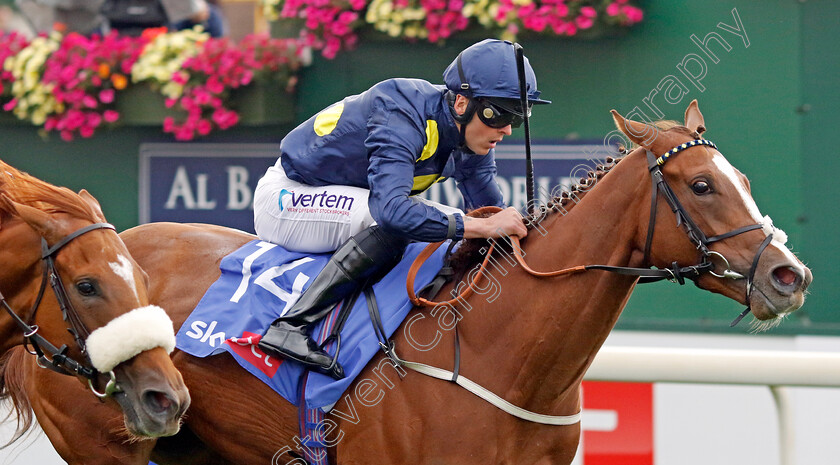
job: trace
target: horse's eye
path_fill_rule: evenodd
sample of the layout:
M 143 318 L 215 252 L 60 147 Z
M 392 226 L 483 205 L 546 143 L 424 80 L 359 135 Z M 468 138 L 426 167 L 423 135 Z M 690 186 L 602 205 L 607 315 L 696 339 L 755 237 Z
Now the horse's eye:
M 708 182 L 700 180 L 696 181 L 692 184 L 692 188 L 695 194 L 699 195 L 703 195 L 711 193 L 712 191 L 711 187 Z
M 77 282 L 76 287 L 77 291 L 83 296 L 89 297 L 97 294 L 98 293 L 95 285 L 89 281 L 82 281 L 78 283 Z

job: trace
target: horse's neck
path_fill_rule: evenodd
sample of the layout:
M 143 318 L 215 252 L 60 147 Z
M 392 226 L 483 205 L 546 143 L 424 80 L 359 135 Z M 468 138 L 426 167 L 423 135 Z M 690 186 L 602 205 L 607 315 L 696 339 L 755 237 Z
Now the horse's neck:
M 35 299 L 40 278 L 40 240 L 35 232 L 25 223 L 17 219 L 11 219 L 3 222 L 0 232 L 0 261 L 3 265 L 0 269 L 0 291 L 10 307 L 24 320 L 28 320 L 30 311 Z M 4 308 L 0 308 L 0 354 L 21 342 L 20 330 Z
M 496 275 L 501 291 L 497 301 L 489 304 L 474 321 L 465 322 L 464 338 L 475 351 L 493 362 L 493 372 L 507 378 L 500 386 L 511 389 L 510 393 L 537 408 L 555 405 L 566 394 L 576 395 L 577 383 L 614 325 L 634 286 L 634 278 L 601 271 L 588 271 L 569 276 L 541 278 L 526 274 L 519 265 L 510 268 L 507 276 Z M 530 231 L 525 248 L 525 261 L 535 270 L 548 271 L 580 265 L 602 264 L 617 266 L 640 266 L 643 254 L 639 249 L 640 236 L 646 233 L 639 221 L 647 221 L 648 190 L 644 158 L 627 157 L 586 194 L 582 201 L 563 216 L 555 214 L 544 219 L 545 236 L 537 230 Z

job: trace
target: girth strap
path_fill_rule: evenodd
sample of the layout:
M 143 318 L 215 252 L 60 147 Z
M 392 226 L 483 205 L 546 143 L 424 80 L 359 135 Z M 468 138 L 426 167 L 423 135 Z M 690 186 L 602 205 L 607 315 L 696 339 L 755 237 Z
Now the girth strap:
M 384 329 L 375 295 L 370 287 L 364 290 L 372 323 L 381 348 L 395 368 L 406 367 L 425 375 L 454 383 L 509 414 L 524 420 L 547 425 L 568 426 L 580 422 L 581 413 L 565 416 L 546 415 L 533 412 L 514 405 L 473 381 L 459 374 L 460 368 L 460 347 L 457 326 L 455 330 L 455 353 L 454 370 L 450 371 L 421 363 L 402 360 L 396 353 L 394 341 L 388 339 Z
M 428 376 L 446 381 L 454 381 L 458 385 L 475 395 L 511 415 L 524 420 L 546 425 L 565 426 L 573 425 L 581 421 L 581 412 L 572 415 L 560 416 L 548 415 L 532 412 L 512 404 L 499 396 L 464 376 L 460 376 L 450 371 L 416 362 L 405 361 L 397 358 L 401 365 Z

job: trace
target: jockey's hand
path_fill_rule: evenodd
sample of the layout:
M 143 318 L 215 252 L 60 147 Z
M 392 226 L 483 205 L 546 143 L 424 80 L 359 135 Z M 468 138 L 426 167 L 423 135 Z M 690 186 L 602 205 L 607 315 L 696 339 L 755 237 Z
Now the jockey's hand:
M 527 236 L 527 229 L 519 212 L 514 207 L 509 207 L 487 218 L 480 218 L 464 217 L 464 238 L 468 239 L 477 238 L 496 238 L 508 236 L 517 236 L 521 238 Z

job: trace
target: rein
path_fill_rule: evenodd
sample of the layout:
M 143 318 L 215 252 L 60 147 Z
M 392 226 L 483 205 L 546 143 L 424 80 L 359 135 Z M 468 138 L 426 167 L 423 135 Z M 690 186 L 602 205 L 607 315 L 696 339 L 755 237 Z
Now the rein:
M 671 268 L 638 268 L 603 265 L 584 265 L 546 272 L 533 270 L 524 260 L 519 239 L 515 236 L 510 237 L 514 257 L 524 271 L 534 276 L 544 278 L 575 274 L 589 270 L 601 270 L 640 278 L 640 282 L 647 283 L 667 279 L 683 286 L 686 277 L 693 281 L 706 272 L 720 278 L 733 279 L 746 279 L 743 275 L 730 269 L 729 261 L 721 254 L 710 250 L 710 244 L 750 231 L 764 228 L 761 223 L 744 226 L 720 235 L 709 237 L 703 233 L 680 202 L 663 175 L 661 168 L 670 157 L 686 149 L 700 145 L 716 148 L 713 142 L 699 138 L 675 147 L 659 158 L 647 149 L 648 170 L 651 174 L 652 186 L 650 216 L 644 252 L 644 264 L 649 262 L 656 220 L 658 199 L 661 194 L 676 216 L 677 226 L 683 226 L 689 238 L 702 254 L 701 262 L 696 265 L 681 267 L 674 261 Z M 510 414 L 532 422 L 555 425 L 570 425 L 580 421 L 580 413 L 568 416 L 553 416 L 534 413 L 515 406 L 470 380 L 449 371 L 419 363 L 401 360 L 394 351 L 393 342 L 382 344 L 386 354 L 395 365 L 405 366 L 429 376 L 454 382 Z M 412 304 L 422 307 L 433 307 L 439 305 L 451 305 L 472 295 L 477 284 L 482 277 L 496 245 L 492 242 L 478 271 L 466 288 L 453 299 L 443 302 L 436 302 L 417 296 L 414 290 L 414 284 L 417 273 L 422 265 L 443 243 L 429 244 L 417 257 L 410 268 L 407 279 L 407 291 Z M 749 304 L 754 276 L 761 255 L 772 240 L 773 235 L 769 233 L 757 250 L 747 277 L 746 294 L 747 307 L 729 326 L 734 326 L 751 311 Z M 715 265 L 712 261 L 713 256 L 723 260 L 726 269 L 720 274 L 714 272 Z M 471 212 L 471 216 L 500 211 L 499 207 L 485 207 Z M 459 351 L 456 331 L 456 368 L 459 364 Z M 439 282 L 433 289 L 433 295 L 442 286 Z
M 554 271 L 545 272 L 533 270 L 524 260 L 519 239 L 515 236 L 510 237 L 515 259 L 526 272 L 537 277 L 553 277 L 578 273 L 589 270 L 602 270 L 630 276 L 638 276 L 643 284 L 666 279 L 681 285 L 685 284 L 685 278 L 692 280 L 699 278 L 704 273 L 709 273 L 716 277 L 730 279 L 745 279 L 743 275 L 730 269 L 729 261 L 719 253 L 709 249 L 710 244 L 750 231 L 763 228 L 761 223 L 745 226 L 716 236 L 708 237 L 702 232 L 682 205 L 664 177 L 661 167 L 671 156 L 691 147 L 705 145 L 716 148 L 713 142 L 703 139 L 697 139 L 673 148 L 663 156 L 657 158 L 652 152 L 646 150 L 652 182 L 650 217 L 647 233 L 644 256 L 644 264 L 649 262 L 651 248 L 656 221 L 658 199 L 661 193 L 676 216 L 677 226 L 683 226 L 689 238 L 703 255 L 701 262 L 695 265 L 681 267 L 674 261 L 671 268 L 639 268 L 604 265 L 581 265 Z M 416 258 L 409 271 L 407 282 L 408 295 L 414 305 L 428 307 L 442 304 L 449 305 L 470 296 L 482 276 L 490 257 L 495 249 L 495 244 L 491 243 L 484 260 L 474 278 L 464 290 L 453 299 L 445 302 L 434 302 L 416 295 L 413 284 L 417 273 L 422 263 L 438 249 L 442 243 L 434 243 L 426 247 Z M 772 239 L 772 233 L 759 248 L 756 254 L 747 278 L 747 303 L 751 292 L 754 274 L 761 254 Z M 716 257 L 723 261 L 726 269 L 720 275 L 714 271 L 715 265 L 710 259 Z M 499 207 L 484 207 L 475 211 L 476 215 L 501 211 Z M 749 308 L 731 325 L 733 326 L 749 312 Z
M 0 303 L 24 334 L 24 346 L 31 345 L 32 349 L 29 353 L 36 356 L 38 365 L 64 375 L 85 377 L 88 381 L 89 387 L 97 397 L 103 398 L 120 391 L 113 371 L 108 372 L 109 378 L 104 392 L 98 392 L 93 385 L 100 373 L 88 364 L 78 362 L 66 354 L 69 350 L 67 345 L 55 346 L 37 332 L 41 329 L 35 324 L 30 325 L 13 310 L 0 292 Z M 80 229 L 70 234 L 51 247 L 49 247 L 45 239 L 41 238 L 42 248 L 43 274 L 38 294 L 30 312 L 33 322 L 45 292 L 48 281 L 62 312 L 63 319 L 70 325 L 69 330 L 82 354 L 86 354 L 85 338 L 91 334 L 82 321 L 70 300 L 55 266 L 56 256 L 61 249 L 74 239 L 88 232 L 100 229 L 116 230 L 113 225 L 106 223 L 95 223 Z

